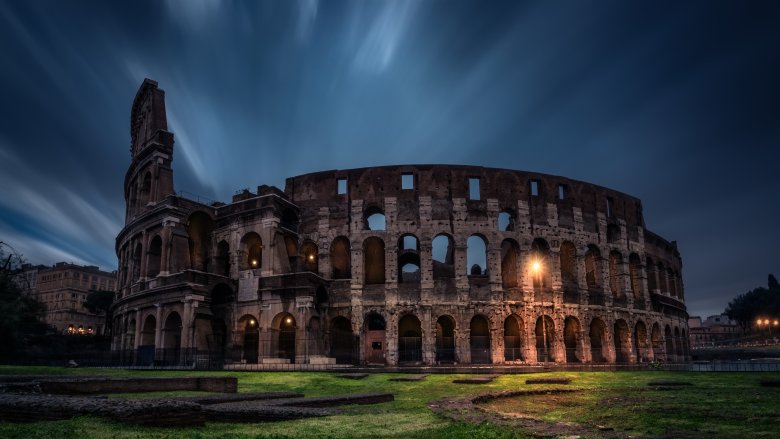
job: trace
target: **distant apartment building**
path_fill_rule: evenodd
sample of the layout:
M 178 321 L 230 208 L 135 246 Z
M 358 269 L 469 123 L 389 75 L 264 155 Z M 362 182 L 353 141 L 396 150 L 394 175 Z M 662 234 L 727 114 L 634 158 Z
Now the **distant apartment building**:
M 43 321 L 63 333 L 80 334 L 103 334 L 105 321 L 105 315 L 92 313 L 84 306 L 88 293 L 93 290 L 116 291 L 116 272 L 108 272 L 99 270 L 97 266 L 82 266 L 64 262 L 60 262 L 51 267 L 41 266 L 23 266 L 21 272 L 16 275 L 17 283 L 24 289 L 33 293 L 38 301 L 44 304 L 46 309 Z
M 736 340 L 739 336 L 737 324 L 726 315 L 722 314 L 707 317 L 704 321 L 700 316 L 693 316 L 689 318 L 688 323 L 690 331 L 690 342 L 692 348 L 700 348 L 726 344 Z

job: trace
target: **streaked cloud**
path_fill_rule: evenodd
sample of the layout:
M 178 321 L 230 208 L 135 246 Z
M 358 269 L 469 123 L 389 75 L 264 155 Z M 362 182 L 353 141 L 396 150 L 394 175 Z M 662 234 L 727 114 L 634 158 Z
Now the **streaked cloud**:
M 0 239 L 21 250 L 32 263 L 75 262 L 115 267 L 114 238 L 124 223 L 123 177 L 129 163 L 129 110 L 135 93 L 145 76 L 157 80 L 166 93 L 169 125 L 175 136 L 174 175 L 176 189 L 227 201 L 235 190 L 265 184 L 283 185 L 285 177 L 316 170 L 417 162 L 460 163 L 531 170 L 569 176 L 621 190 L 642 199 L 648 228 L 678 242 L 685 262 L 684 277 L 691 313 L 718 313 L 729 297 L 763 283 L 768 272 L 778 273 L 776 251 L 780 242 L 773 219 L 780 215 L 780 181 L 775 176 L 780 157 L 780 118 L 779 3 L 769 2 L 660 3 L 505 2 L 443 1 L 277 1 L 143 0 L 136 2 L 68 2 L 40 0 L 33 2 L 0 2 L 0 191 Z M 712 232 L 730 235 L 713 245 Z
M 359 47 L 354 59 L 354 65 L 357 70 L 379 73 L 385 70 L 391 63 L 397 49 L 415 9 L 419 2 L 411 0 L 399 0 L 390 2 L 384 2 L 372 21 L 367 33 L 362 38 L 362 43 Z

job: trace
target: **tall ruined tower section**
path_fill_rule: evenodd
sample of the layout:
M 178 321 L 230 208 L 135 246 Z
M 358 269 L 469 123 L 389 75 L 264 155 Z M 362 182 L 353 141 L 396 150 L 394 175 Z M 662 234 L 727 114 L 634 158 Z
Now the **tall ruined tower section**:
M 155 205 L 169 195 L 174 194 L 172 164 L 174 138 L 172 133 L 168 131 L 164 91 L 159 88 L 156 81 L 145 79 L 137 93 L 132 106 L 130 131 L 132 140 L 130 149 L 132 161 L 125 178 L 124 185 L 126 205 L 126 223 Z

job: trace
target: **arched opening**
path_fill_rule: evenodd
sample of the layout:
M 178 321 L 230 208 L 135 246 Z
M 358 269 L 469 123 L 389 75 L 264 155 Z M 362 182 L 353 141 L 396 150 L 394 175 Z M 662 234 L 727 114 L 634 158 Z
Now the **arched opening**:
M 619 226 L 615 224 L 609 224 L 607 227 L 607 242 L 611 244 L 616 243 L 620 240 L 621 236 L 621 231 Z
M 561 271 L 562 287 L 564 294 L 564 303 L 579 303 L 579 289 L 577 265 L 576 254 L 576 249 L 573 243 L 565 240 L 561 245 L 559 254 Z
M 551 270 L 552 266 L 550 258 L 550 247 L 546 240 L 537 237 L 532 243 L 531 250 L 530 267 L 530 272 L 532 276 L 535 301 L 539 302 L 552 301 L 552 292 L 551 288 L 552 284 Z
M 436 359 L 437 363 L 453 363 L 455 360 L 455 337 L 454 333 L 455 325 L 454 319 L 450 316 L 443 315 L 437 319 L 436 328 Z
M 505 209 L 499 213 L 498 218 L 498 230 L 502 232 L 507 231 L 513 231 L 515 227 L 514 226 L 514 212 L 509 209 Z
M 366 230 L 378 231 L 382 231 L 386 230 L 386 221 L 384 213 L 379 207 L 375 206 L 370 206 L 365 210 L 364 217 L 364 224 Z
M 278 358 L 289 359 L 291 364 L 295 362 L 296 350 L 296 322 L 294 317 L 288 313 L 279 313 L 274 319 L 273 329 L 277 331 L 277 347 L 275 355 Z
M 666 270 L 663 264 L 659 262 L 657 266 L 656 272 L 658 277 L 660 293 L 662 294 L 669 295 L 668 283 Z
M 684 362 L 684 351 L 683 342 L 679 328 L 675 326 L 674 330 L 675 344 L 675 362 Z
M 551 317 L 545 315 L 538 318 L 536 322 L 535 331 L 537 358 L 537 362 L 544 362 L 555 361 L 555 333 L 554 322 Z
M 606 327 L 604 323 L 601 319 L 595 318 L 591 321 L 589 334 L 591 350 L 591 358 L 592 363 L 600 364 L 607 362 L 608 354 L 607 350 L 608 348 L 605 342 L 604 342 L 606 334 Z
M 210 245 L 210 235 L 213 229 L 213 222 L 210 216 L 203 212 L 195 212 L 189 217 L 188 226 L 188 237 L 191 267 L 192 269 L 207 272 L 209 269 L 210 257 L 209 253 Z
M 614 338 L 613 338 L 616 357 L 616 363 L 628 363 L 630 360 L 631 352 L 631 348 L 629 328 L 627 324 L 624 320 L 620 319 L 614 323 Z
M 665 358 L 667 362 L 675 362 L 674 356 L 675 352 L 674 346 L 674 342 L 670 326 L 666 325 L 664 330 L 665 350 Z
M 309 321 L 306 327 L 306 357 L 315 356 L 320 356 L 324 354 L 324 347 L 323 343 L 324 341 L 322 325 L 320 318 L 317 316 L 312 316 Z
M 454 245 L 451 237 L 445 234 L 439 234 L 432 240 L 432 252 L 433 274 L 434 279 L 449 278 L 455 278 L 454 265 Z
M 228 345 L 228 332 L 224 317 L 218 316 L 213 316 L 211 320 L 211 336 L 207 336 L 206 340 L 210 358 L 210 363 L 213 365 L 223 363 Z
M 502 242 L 501 249 L 502 285 L 504 289 L 513 288 L 517 288 L 519 285 L 519 272 L 518 268 L 519 264 L 519 246 L 515 240 L 507 239 Z
M 330 260 L 332 271 L 332 279 L 351 279 L 351 262 L 350 243 L 348 239 L 342 236 L 338 237 L 332 242 L 330 250 Z
M 259 322 L 253 315 L 243 315 L 239 321 L 239 327 L 243 330 L 242 343 L 242 357 L 241 359 L 247 363 L 257 363 L 259 351 Z
M 330 347 L 331 351 L 330 355 L 336 359 L 337 364 L 350 364 L 354 363 L 356 358 L 355 353 L 355 338 L 352 330 L 352 326 L 350 320 L 342 316 L 334 318 L 331 322 L 330 339 Z
M 241 242 L 241 250 L 243 257 L 241 261 L 240 269 L 245 270 L 261 268 L 262 264 L 262 238 L 255 232 L 249 232 L 242 237 Z
M 281 237 L 283 239 L 289 266 L 288 267 L 284 267 L 279 271 L 286 272 L 290 272 L 299 271 L 301 267 L 299 259 L 298 244 L 297 240 L 291 236 L 280 234 L 282 233 L 277 233 L 275 239 L 278 241 Z
M 522 321 L 517 315 L 508 315 L 504 322 L 504 353 L 505 361 L 523 361 L 523 338 Z
M 579 363 L 582 361 L 581 348 L 581 331 L 580 324 L 577 318 L 570 316 L 564 320 L 564 344 L 567 363 Z
M 476 315 L 471 319 L 470 326 L 470 340 L 471 362 L 473 364 L 491 364 L 490 333 L 488 321 L 484 316 Z
M 471 235 L 467 241 L 467 267 L 469 267 L 468 275 L 473 276 L 482 276 L 487 274 L 487 245 L 485 239 L 479 235 Z
M 147 253 L 147 277 L 151 278 L 155 277 L 160 273 L 162 249 L 162 241 L 161 237 L 157 234 L 151 241 L 149 245 L 149 249 Z
M 155 316 L 149 314 L 144 321 L 142 328 L 140 344 L 139 349 L 142 347 L 151 347 L 152 352 L 155 346 L 156 320 Z
M 369 364 L 386 364 L 386 323 L 384 318 L 379 314 L 372 312 L 366 318 L 366 348 L 365 361 Z
M 141 272 L 141 265 L 142 247 L 141 243 L 137 243 L 134 250 L 132 260 L 133 264 L 133 268 L 132 279 L 134 283 L 139 280 Z
M 658 289 L 657 281 L 657 277 L 655 271 L 655 264 L 651 258 L 647 257 L 646 260 L 647 277 L 648 289 L 652 292 Z
M 218 243 L 217 247 L 216 268 L 216 273 L 223 276 L 230 276 L 230 250 L 229 245 L 224 239 Z
M 399 362 L 418 362 L 422 361 L 422 337 L 421 324 L 418 318 L 411 314 L 406 314 L 399 320 L 398 337 L 398 348 Z
M 166 319 L 163 329 L 163 354 L 162 356 L 164 365 L 173 365 L 178 364 L 180 356 L 181 343 L 182 321 L 180 315 L 176 312 L 171 312 Z
M 652 327 L 651 334 L 651 343 L 653 351 L 652 359 L 657 361 L 663 359 L 664 345 L 664 338 L 659 327 L 658 323 L 654 323 Z
M 609 257 L 609 281 L 610 289 L 615 300 L 621 300 L 625 298 L 622 290 L 621 273 L 623 261 L 622 256 L 618 251 L 611 251 Z
M 588 249 L 585 256 L 586 280 L 588 290 L 592 292 L 601 292 L 601 257 L 599 249 L 594 245 L 588 245 Z
M 399 283 L 420 283 L 420 251 L 419 240 L 413 235 L 407 234 L 400 236 L 398 244 L 398 263 Z
M 639 256 L 635 253 L 631 253 L 629 256 L 629 269 L 630 285 L 632 293 L 634 299 L 635 307 L 639 307 L 644 308 L 644 302 L 641 278 L 641 262 Z
M 302 245 L 300 251 L 300 255 L 303 260 L 303 267 L 304 271 L 319 273 L 318 264 L 318 247 L 314 242 L 306 240 Z
M 135 345 L 136 319 L 131 319 L 127 325 L 125 339 L 125 348 L 127 351 L 131 351 L 134 349 Z
M 675 273 L 670 267 L 667 272 L 668 281 L 669 287 L 669 292 L 671 296 L 676 298 L 678 296 L 677 291 L 677 285 L 676 280 Z
M 649 361 L 649 353 L 647 341 L 647 329 L 644 323 L 641 320 L 636 322 L 634 333 L 633 341 L 636 363 L 644 363 Z
M 363 248 L 364 258 L 364 280 L 366 285 L 375 284 L 381 284 L 385 283 L 385 245 L 382 239 L 375 237 L 369 237 L 364 242 Z

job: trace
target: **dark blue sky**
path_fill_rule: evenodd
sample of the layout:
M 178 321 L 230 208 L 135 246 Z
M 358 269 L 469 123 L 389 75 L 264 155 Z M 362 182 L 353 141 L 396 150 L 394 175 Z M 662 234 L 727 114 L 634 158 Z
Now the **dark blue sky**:
M 114 2 L 109 1 L 0 1 L 0 240 L 10 243 L 31 262 L 48 264 L 63 260 L 115 269 L 114 239 L 123 224 L 123 177 L 129 162 L 129 109 L 143 77 L 154 78 L 166 92 L 169 126 L 176 139 L 174 166 L 176 188 L 226 202 L 235 190 L 265 183 L 283 187 L 285 177 L 318 170 L 402 163 L 459 163 L 536 171 L 582 179 L 642 198 L 648 229 L 678 243 L 684 259 L 684 280 L 690 313 L 707 315 L 721 311 L 730 297 L 765 283 L 768 272 L 780 273 L 780 1 L 627 2 L 553 1 L 286 1 L 251 2 L 198 0 Z

